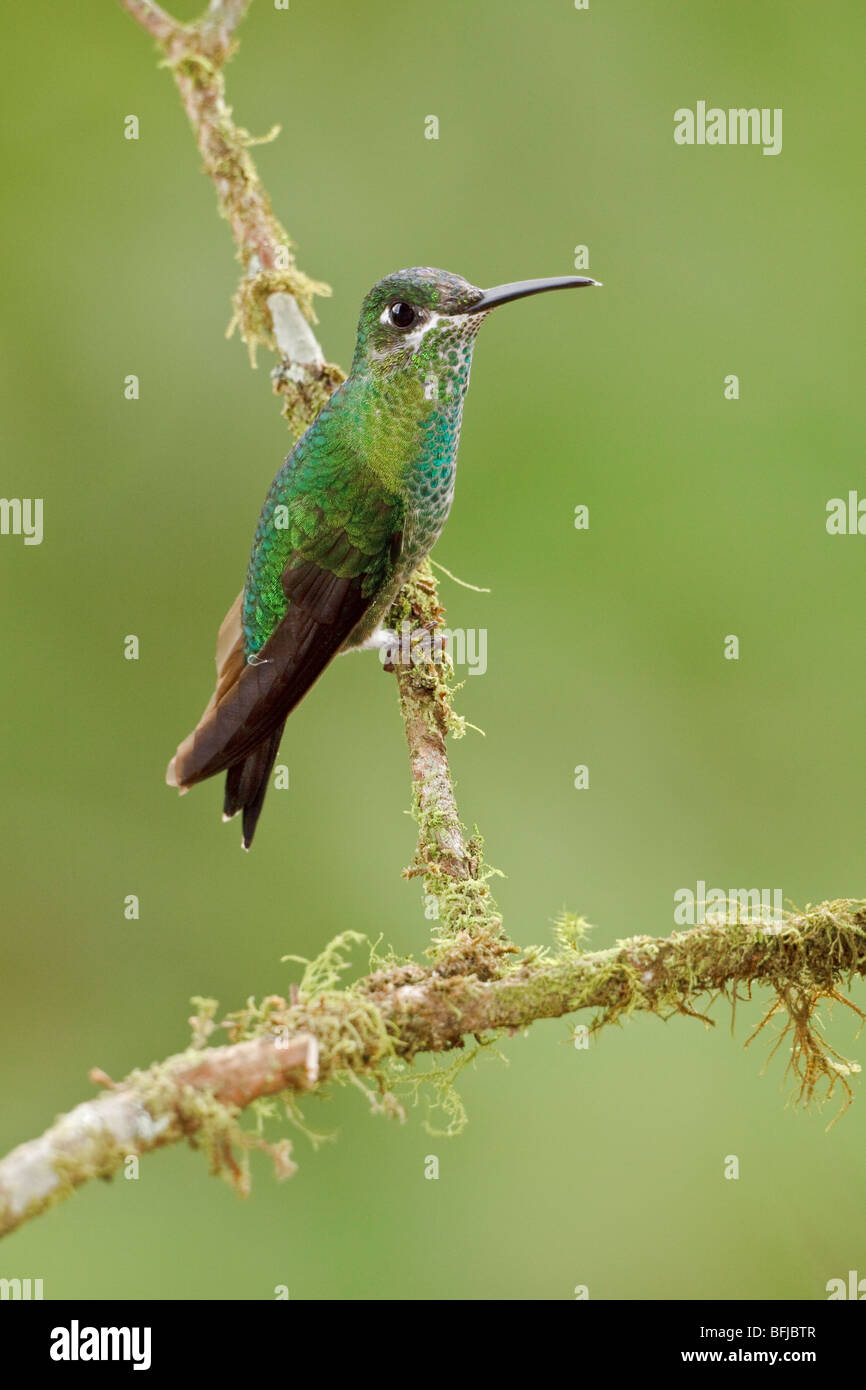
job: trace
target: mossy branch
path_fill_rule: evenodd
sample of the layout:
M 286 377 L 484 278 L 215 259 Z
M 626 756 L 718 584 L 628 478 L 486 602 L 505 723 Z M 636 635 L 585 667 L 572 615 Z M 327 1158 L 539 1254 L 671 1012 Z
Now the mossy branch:
M 556 925 L 556 947 L 520 950 L 503 933 L 477 836 L 467 838 L 459 818 L 447 755 L 447 738 L 464 730 L 453 706 L 450 665 L 435 643 L 395 669 L 408 745 L 419 843 L 407 877 L 422 876 L 437 925 L 427 964 L 383 960 L 350 987 L 339 987 L 357 933 L 343 932 L 308 967 L 288 999 L 274 994 L 216 1024 L 216 1002 L 199 999 L 191 1049 L 114 1084 L 100 1071 L 91 1075 L 108 1089 L 59 1119 L 41 1138 L 21 1145 L 0 1162 L 0 1235 L 58 1202 L 93 1177 L 107 1178 L 153 1149 L 184 1140 L 207 1151 L 212 1169 L 247 1191 L 249 1150 L 265 1148 L 282 1178 L 294 1171 L 288 1140 L 265 1142 L 260 1128 L 278 1097 L 297 1119 L 296 1096 L 348 1079 L 361 1087 L 377 1110 L 401 1114 L 400 1094 L 426 1084 L 436 1088 L 442 1107 L 459 1116 L 459 1102 L 450 1084 L 468 1037 L 482 1042 L 546 1019 L 594 1009 L 589 1027 L 576 1041 L 635 1012 L 701 1017 L 720 994 L 735 1007 L 756 985 L 770 989 L 770 1003 L 756 1034 L 778 1016 L 783 1020 L 773 1051 L 787 1042 L 796 1099 L 807 1102 L 841 1088 L 847 1106 L 857 1064 L 842 1057 L 822 1038 L 817 1010 L 822 1001 L 842 1003 L 864 1017 L 840 990 L 866 971 L 866 902 L 846 899 L 822 904 L 771 923 L 739 913 L 665 938 L 631 937 L 607 951 L 585 952 L 583 919 L 564 915 Z M 248 152 L 251 138 L 232 122 L 221 71 L 233 50 L 233 33 L 250 0 L 215 0 L 197 23 L 183 26 L 149 0 L 119 0 L 154 38 L 173 73 L 224 216 L 229 220 L 245 274 L 234 301 L 236 322 L 251 351 L 262 341 L 282 354 L 275 384 L 294 429 L 307 426 L 343 374 L 325 360 L 310 329 L 313 295 L 325 291 L 299 271 Z M 396 600 L 390 622 L 438 637 L 444 625 L 433 573 L 423 565 Z M 456 1067 L 422 1073 L 413 1060 L 455 1051 Z M 241 1129 L 238 1116 L 252 1106 L 260 1124 L 251 1133 Z M 218 1026 L 226 1030 L 227 1044 L 207 1045 Z
M 310 324 L 315 323 L 314 298 L 331 294 L 329 285 L 311 279 L 296 267 L 291 239 L 275 213 L 248 150 L 260 141 L 235 124 L 226 101 L 223 68 L 236 49 L 234 33 L 252 0 L 212 0 L 208 11 L 196 22 L 182 25 L 152 0 L 120 0 L 121 5 L 155 40 L 173 76 L 203 160 L 204 170 L 215 186 L 220 214 L 228 221 L 244 273 L 233 299 L 233 315 L 228 332 L 238 329 L 254 363 L 258 345 L 264 345 L 278 354 L 281 362 L 272 374 L 275 392 L 282 397 L 284 413 L 295 433 L 304 431 L 345 374 L 336 365 L 327 362 Z M 263 139 L 270 140 L 280 132 L 277 126 Z
M 447 738 L 463 736 L 464 723 L 453 707 L 452 668 L 443 643 L 444 611 L 439 602 L 437 585 L 429 564 L 425 562 L 401 592 L 389 615 L 389 626 L 397 632 L 423 633 L 432 640 L 420 644 L 412 660 L 395 666 L 399 699 L 409 749 L 414 814 L 418 824 L 418 843 L 413 863 L 404 871 L 406 878 L 423 876 L 425 892 L 435 907 L 435 919 L 446 943 L 458 932 L 500 933 L 501 921 L 487 885 L 494 872 L 484 867 L 480 837 L 466 837 L 459 817 L 448 758 Z
M 460 933 L 432 966 L 392 962 L 343 989 L 336 987 L 355 933 L 345 933 L 311 964 L 289 1000 L 273 995 L 215 1025 L 215 1002 L 199 1000 L 192 1049 L 114 1085 L 100 1072 L 91 1075 L 108 1090 L 59 1119 L 41 1138 L 21 1145 L 0 1162 L 0 1234 L 7 1233 L 95 1177 L 110 1178 L 134 1158 L 185 1139 L 207 1153 L 213 1172 L 222 1172 L 244 1194 L 249 1186 L 247 1159 L 251 1147 L 268 1151 L 281 1178 L 295 1171 L 288 1139 L 268 1144 L 257 1131 L 242 1131 L 237 1118 L 243 1110 L 266 1097 L 283 1096 L 291 1117 L 294 1096 L 323 1088 L 329 1081 L 356 1080 L 381 1112 L 401 1114 L 400 1090 L 425 1081 L 408 1075 L 406 1065 L 419 1055 L 461 1049 L 466 1038 L 520 1030 L 540 1020 L 594 1009 L 589 1034 L 636 1012 L 706 1018 L 706 1010 L 720 994 L 734 1005 L 757 985 L 770 987 L 773 998 L 759 1030 L 779 1012 L 787 1020 L 775 1043 L 789 1042 L 796 1100 L 809 1102 L 822 1084 L 828 1097 L 839 1086 L 850 1101 L 850 1075 L 860 1069 L 824 1042 L 814 1011 L 822 1000 L 844 1004 L 863 1017 L 839 990 L 855 976 L 866 976 L 866 902 L 845 900 L 821 905 L 773 924 L 745 919 L 732 926 L 708 924 L 664 938 L 632 937 L 605 951 L 581 951 L 585 923 L 566 917 L 557 926 L 557 950 L 533 948 L 514 959 L 513 950 L 485 933 Z M 219 1025 L 232 1041 L 216 1048 L 203 1045 Z

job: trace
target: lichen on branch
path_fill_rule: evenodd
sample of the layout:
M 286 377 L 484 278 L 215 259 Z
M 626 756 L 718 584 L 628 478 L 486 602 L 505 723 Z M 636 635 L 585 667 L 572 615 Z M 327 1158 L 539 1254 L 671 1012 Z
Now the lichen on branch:
M 225 96 L 223 68 L 236 50 L 234 31 L 248 9 L 251 0 L 213 0 L 207 12 L 192 24 L 181 24 L 151 0 L 119 0 L 125 10 L 153 37 L 176 84 L 207 173 L 215 188 L 219 211 L 229 224 L 244 274 L 232 299 L 233 315 L 227 332 L 238 330 L 255 365 L 256 349 L 261 344 L 278 354 L 280 361 L 272 376 L 275 392 L 281 397 L 285 416 L 296 435 L 306 429 L 345 374 L 337 366 L 326 361 L 310 325 L 316 322 L 314 298 L 331 294 L 329 286 L 306 275 L 296 265 L 292 240 L 276 215 L 248 149 L 277 136 L 278 127 L 257 140 L 235 122 Z
M 382 1114 L 402 1114 L 401 1095 L 427 1085 L 445 1091 L 445 1109 L 460 1116 L 452 1084 L 454 1069 L 417 1076 L 411 1065 L 422 1054 L 460 1053 L 468 1037 L 480 1042 L 586 1009 L 593 1011 L 589 1034 L 641 1011 L 666 1020 L 679 1014 L 712 1023 L 706 1011 L 719 996 L 735 1004 L 761 985 L 770 988 L 772 1000 L 760 1028 L 779 1014 L 784 1021 L 775 1049 L 787 1042 L 795 1102 L 827 1099 L 841 1087 L 844 1110 L 852 1096 L 850 1077 L 861 1069 L 825 1041 L 817 1012 L 823 1001 L 845 1005 L 862 1020 L 864 1015 L 841 991 L 866 973 L 866 901 L 839 900 L 788 915 L 778 924 L 745 917 L 734 925 L 709 923 L 662 938 L 635 935 L 604 951 L 584 952 L 585 923 L 568 917 L 557 925 L 555 946 L 513 953 L 479 950 L 484 937 L 461 933 L 432 964 L 387 960 L 349 986 L 341 987 L 351 948 L 364 938 L 348 931 L 329 944 L 288 995 L 248 1004 L 216 1025 L 214 1002 L 198 1000 L 191 1049 L 113 1085 L 101 1072 L 93 1076 L 108 1089 L 61 1118 L 39 1139 L 23 1144 L 0 1162 L 0 1235 L 12 1230 L 95 1177 L 110 1178 L 132 1157 L 184 1140 L 207 1152 L 211 1170 L 227 1176 L 242 1194 L 249 1189 L 249 1148 L 268 1151 L 281 1178 L 295 1171 L 287 1139 L 267 1143 L 258 1131 L 241 1129 L 239 1113 L 267 1099 L 280 1099 L 294 1118 L 297 1098 L 335 1082 L 355 1081 Z M 230 1040 L 220 1047 L 204 1045 L 220 1027 Z
M 447 745 L 448 736 L 462 737 L 466 726 L 454 709 L 453 668 L 443 641 L 444 616 L 430 562 L 423 563 L 402 590 L 388 617 L 388 625 L 396 632 L 422 633 L 430 639 L 412 649 L 411 660 L 395 665 L 400 708 L 409 748 L 413 814 L 418 825 L 418 843 L 413 861 L 403 873 L 408 878 L 421 877 L 441 948 L 447 950 L 461 932 L 480 944 L 478 938 L 486 937 L 491 948 L 500 940 L 502 923 L 488 885 L 497 872 L 484 864 L 481 836 L 467 836 L 460 821 L 450 770 Z

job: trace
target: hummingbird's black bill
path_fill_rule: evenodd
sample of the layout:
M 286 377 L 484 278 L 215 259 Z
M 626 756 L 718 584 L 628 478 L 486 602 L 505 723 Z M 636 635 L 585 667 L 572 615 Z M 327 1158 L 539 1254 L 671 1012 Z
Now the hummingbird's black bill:
M 487 311 L 502 304 L 546 291 L 591 286 L 600 286 L 602 283 L 587 277 L 571 277 L 546 278 L 514 282 L 496 286 L 484 292 L 481 299 L 473 304 L 466 312 L 473 314 Z

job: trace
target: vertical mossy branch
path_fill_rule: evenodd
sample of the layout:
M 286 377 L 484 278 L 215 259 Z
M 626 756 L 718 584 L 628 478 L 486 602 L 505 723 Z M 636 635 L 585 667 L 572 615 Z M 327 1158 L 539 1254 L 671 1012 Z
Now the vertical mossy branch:
M 190 25 L 180 24 L 151 0 L 120 0 L 121 5 L 153 36 L 173 74 L 209 177 L 215 185 L 220 213 L 228 220 L 245 274 L 234 297 L 234 320 L 252 354 L 261 342 L 282 355 L 273 377 L 294 431 L 305 430 L 344 375 L 340 368 L 327 362 L 311 328 L 314 295 L 330 293 L 327 286 L 310 280 L 295 264 L 290 237 L 277 218 L 249 152 L 251 136 L 234 122 L 226 98 L 222 69 L 235 50 L 234 32 L 252 0 L 213 0 L 206 14 Z M 459 819 L 446 748 L 447 736 L 463 732 L 463 722 L 453 709 L 447 658 L 440 644 L 444 618 L 432 570 L 424 564 L 398 598 L 389 621 L 399 629 L 403 623 L 434 636 L 432 655 L 421 651 L 411 663 L 396 666 L 400 706 L 409 745 L 414 808 L 419 828 L 418 850 L 407 876 L 423 875 L 426 896 L 435 902 L 433 921 L 445 937 L 501 930 L 501 921 L 490 896 L 478 838 L 467 839 Z
M 460 936 L 483 933 L 501 937 L 501 922 L 487 884 L 491 872 L 483 867 L 480 837 L 467 837 L 459 817 L 447 750 L 448 735 L 462 736 L 465 724 L 453 709 L 453 694 L 449 681 L 453 674 L 443 641 L 444 611 L 439 603 L 437 585 L 428 561 L 423 564 L 402 591 L 389 614 L 389 625 L 401 636 L 407 632 L 427 639 L 413 645 L 411 662 L 402 661 L 396 668 L 400 705 L 409 747 L 414 814 L 418 823 L 418 841 L 415 859 L 405 872 L 407 877 L 421 876 L 441 947 L 452 952 Z
M 328 286 L 312 279 L 296 267 L 291 239 L 275 213 L 248 150 L 259 142 L 234 122 L 225 98 L 224 67 L 235 51 L 234 32 L 252 0 L 213 0 L 206 14 L 192 24 L 181 24 L 151 0 L 119 0 L 125 10 L 154 38 L 176 83 L 207 173 L 214 185 L 221 214 L 229 224 L 244 273 L 233 299 L 234 314 L 229 331 L 237 326 L 254 362 L 257 345 L 263 344 L 278 354 L 281 360 L 273 375 L 275 391 L 282 397 L 284 413 L 296 435 L 306 429 L 344 375 L 338 366 L 327 362 L 310 324 L 315 323 L 314 297 L 331 294 Z M 279 134 L 276 126 L 264 139 Z

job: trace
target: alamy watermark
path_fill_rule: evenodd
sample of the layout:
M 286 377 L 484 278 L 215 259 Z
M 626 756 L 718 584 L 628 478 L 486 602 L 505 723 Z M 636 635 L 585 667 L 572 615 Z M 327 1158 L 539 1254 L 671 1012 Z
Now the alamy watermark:
M 784 921 L 782 888 L 757 888 L 707 889 L 705 881 L 698 880 L 695 889 L 681 888 L 674 891 L 674 925 L 689 926 L 709 924 L 734 925 L 745 920 L 773 925 Z
M 825 528 L 829 535 L 866 535 L 866 498 L 861 499 L 856 490 L 849 490 L 846 498 L 837 497 L 829 499 L 826 504 L 826 516 Z
M 148 1326 L 81 1326 L 77 1319 L 73 1319 L 68 1327 L 60 1325 L 52 1329 L 49 1356 L 54 1361 L 131 1362 L 134 1371 L 150 1369 L 151 1362 L 152 1329 Z
M 705 101 L 699 100 L 694 108 L 678 108 L 674 113 L 674 141 L 679 145 L 763 145 L 763 155 L 777 156 L 782 150 L 782 130 L 783 108 L 725 108 L 709 107 Z
M 40 1300 L 44 1298 L 42 1278 L 11 1278 L 1 1277 L 0 1282 L 0 1300 L 4 1301 L 9 1300 L 17 1301 Z
M 442 662 L 446 656 L 454 668 L 467 667 L 469 675 L 481 675 L 487 671 L 487 629 L 448 628 L 433 631 L 425 627 L 415 629 L 408 620 L 404 620 L 399 631 L 386 634 L 378 653 L 383 665 L 391 667 L 402 665 L 408 666 L 422 662 Z
M 0 498 L 0 535 L 8 535 L 23 536 L 25 545 L 41 545 L 43 537 L 43 498 L 7 498 Z

